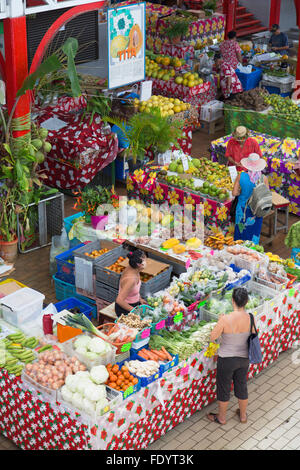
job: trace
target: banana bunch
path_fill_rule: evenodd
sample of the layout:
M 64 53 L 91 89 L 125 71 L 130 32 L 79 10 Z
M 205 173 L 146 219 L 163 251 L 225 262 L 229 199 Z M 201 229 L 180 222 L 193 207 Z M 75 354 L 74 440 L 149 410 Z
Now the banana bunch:
M 36 358 L 34 352 L 32 351 L 39 343 L 38 339 L 34 337 L 26 337 L 21 331 L 9 335 L 0 341 L 0 367 L 5 368 L 8 372 L 17 376 L 20 376 L 25 364 L 33 362 Z
M 270 252 L 266 252 L 265 254 L 269 257 L 270 262 L 283 263 L 284 260 L 277 255 L 274 254 Z
M 209 236 L 205 241 L 205 245 L 214 249 L 221 250 L 224 248 L 224 245 L 231 246 L 235 244 L 234 239 L 234 237 L 230 235 L 225 236 L 221 233 L 217 233 L 219 234 Z
M 204 354 L 205 357 L 210 358 L 214 356 L 219 348 L 219 344 L 214 343 L 210 342 L 208 347 Z

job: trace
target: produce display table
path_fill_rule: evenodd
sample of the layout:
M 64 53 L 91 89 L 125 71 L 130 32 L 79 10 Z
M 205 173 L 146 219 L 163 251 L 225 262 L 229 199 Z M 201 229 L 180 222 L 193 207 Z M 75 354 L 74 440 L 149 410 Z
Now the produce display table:
M 103 135 L 101 130 L 102 124 L 100 118 L 96 118 L 90 126 L 90 116 L 82 118 L 82 114 L 75 111 L 73 107 L 68 107 L 68 101 L 64 106 L 61 102 L 56 106 L 50 106 L 38 112 L 37 122 L 41 125 L 49 119 L 56 118 L 68 124 L 57 130 L 49 130 L 48 141 L 52 144 L 52 148 L 41 167 L 47 178 L 45 181 L 47 185 L 61 189 L 69 189 L 82 188 L 88 184 L 98 173 L 108 165 L 115 160 L 118 150 L 118 142 L 115 134 Z
M 0 369 L 0 431 L 22 449 L 31 450 L 93 450 L 103 449 L 108 450 L 145 449 L 154 441 L 158 439 L 178 424 L 216 399 L 216 365 L 212 358 L 206 358 L 202 350 L 168 371 L 160 378 L 129 397 L 95 421 L 92 417 L 88 422 L 78 413 L 68 411 L 58 402 L 50 402 L 34 390 L 25 389 L 21 379 L 7 373 L 4 369 Z M 299 285 L 280 293 L 273 301 L 269 312 L 262 312 L 257 320 L 263 353 L 263 362 L 258 365 L 251 365 L 248 374 L 249 379 L 255 376 L 276 360 L 280 352 L 292 347 L 300 336 Z
M 258 112 L 235 107 L 231 107 L 225 104 L 224 108 L 225 126 L 226 133 L 230 134 L 235 130 L 237 126 L 245 126 L 249 129 L 251 129 L 260 133 L 266 133 L 272 136 L 279 137 L 284 139 L 287 137 L 296 138 L 300 138 L 300 123 L 288 121 L 285 119 L 280 119 L 277 115 L 275 119 L 273 115 L 269 115 L 265 112 Z
M 188 204 L 195 206 L 200 204 L 204 204 L 204 218 L 205 226 L 214 227 L 220 227 L 221 230 L 228 230 L 231 223 L 229 212 L 231 204 L 231 200 L 222 203 L 196 194 L 186 189 L 181 189 L 159 182 L 156 177 L 157 173 L 162 167 L 147 165 L 144 169 L 136 170 L 133 174 L 129 174 L 127 180 L 127 193 L 128 199 L 138 199 L 143 201 L 146 205 L 153 204 L 163 204 L 166 202 L 172 206 L 177 204 L 181 205 Z
M 273 189 L 277 192 L 290 201 L 289 209 L 291 213 L 300 216 L 300 176 L 297 172 L 293 171 L 294 165 L 300 149 L 300 139 L 284 138 L 283 139 L 262 133 L 250 131 L 250 136 L 254 137 L 259 143 L 262 153 L 268 164 L 266 171 L 271 189 Z M 210 147 L 213 159 L 217 161 L 219 156 L 224 157 L 227 144 L 232 135 L 228 135 L 212 142 Z

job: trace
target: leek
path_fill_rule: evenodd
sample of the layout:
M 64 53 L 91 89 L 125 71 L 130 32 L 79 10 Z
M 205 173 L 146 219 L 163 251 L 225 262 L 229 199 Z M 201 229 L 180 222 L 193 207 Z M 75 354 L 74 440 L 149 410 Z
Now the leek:
M 68 326 L 80 329 L 88 332 L 102 338 L 103 339 L 107 339 L 107 337 L 101 333 L 85 315 L 80 313 L 76 313 L 78 314 L 68 314 L 62 317 L 66 324 L 66 326 Z

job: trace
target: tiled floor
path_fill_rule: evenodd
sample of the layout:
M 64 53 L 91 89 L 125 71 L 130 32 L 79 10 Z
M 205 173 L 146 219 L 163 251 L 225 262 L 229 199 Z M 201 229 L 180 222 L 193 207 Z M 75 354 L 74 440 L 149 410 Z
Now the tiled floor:
M 222 426 L 210 422 L 205 418 L 206 413 L 215 409 L 217 405 L 213 404 L 198 412 L 171 431 L 161 439 L 152 444 L 149 449 L 157 450 L 204 449 L 212 449 L 216 450 L 227 449 L 300 449 L 300 368 L 292 362 L 293 350 L 281 354 L 279 359 L 265 371 L 249 382 L 249 416 L 247 424 L 240 424 L 234 414 L 238 402 L 233 398 L 229 408 L 227 425 Z M 45 303 L 56 302 L 54 285 L 49 274 L 49 258 L 50 248 L 46 247 L 23 255 L 19 255 L 15 265 L 15 272 L 10 276 L 24 284 L 45 294 Z M 208 149 L 211 137 L 197 131 L 193 136 L 193 156 L 209 156 Z M 284 242 L 285 234 L 281 232 L 271 246 L 269 250 L 285 258 L 289 257 L 290 250 L 285 247 Z M 12 450 L 17 448 L 12 442 L 0 434 L 0 450 Z M 72 199 L 66 197 L 65 211 L 66 217 L 74 212 L 72 208 Z M 299 219 L 290 215 L 290 225 Z M 213 138 L 223 136 L 222 131 Z M 118 188 L 124 193 L 125 188 Z

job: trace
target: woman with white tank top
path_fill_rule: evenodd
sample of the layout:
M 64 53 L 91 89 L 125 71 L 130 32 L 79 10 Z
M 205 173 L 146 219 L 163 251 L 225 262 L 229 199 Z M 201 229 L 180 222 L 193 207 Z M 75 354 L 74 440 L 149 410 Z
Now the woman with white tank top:
M 239 408 L 236 412 L 242 423 L 247 423 L 247 413 L 246 413 L 248 402 L 247 379 L 247 375 L 249 367 L 248 346 L 248 339 L 250 335 L 251 323 L 250 315 L 246 312 L 245 307 L 248 301 L 248 291 L 244 288 L 237 288 L 233 290 L 232 300 L 233 306 L 233 312 L 227 315 L 221 315 L 216 325 L 211 333 L 211 341 L 213 342 L 220 338 L 220 347 L 218 352 L 216 382 L 217 388 L 218 413 L 209 413 L 207 416 L 209 420 L 222 425 L 226 424 L 226 413 L 230 397 L 231 384 L 234 383 L 234 394 L 238 398 Z

